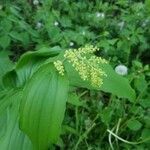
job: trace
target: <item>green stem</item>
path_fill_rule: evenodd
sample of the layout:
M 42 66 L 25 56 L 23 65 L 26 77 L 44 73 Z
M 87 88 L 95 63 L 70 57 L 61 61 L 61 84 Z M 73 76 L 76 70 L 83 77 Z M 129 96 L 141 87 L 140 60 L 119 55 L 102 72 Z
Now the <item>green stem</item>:
M 110 132 L 108 133 L 114 136 L 114 137 L 123 142 L 128 144 L 135 145 L 143 143 L 150 140 L 150 137 L 147 138 L 143 140 L 136 142 L 134 142 L 128 141 L 120 137 L 111 131 L 114 131 L 112 130 L 107 129 L 107 132 Z
M 95 118 L 94 117 L 93 122 L 90 128 L 83 133 L 79 138 L 74 148 L 72 149 L 77 150 L 79 145 L 87 136 L 90 132 L 96 125 L 95 121 L 98 119 L 99 115 L 98 113 Z

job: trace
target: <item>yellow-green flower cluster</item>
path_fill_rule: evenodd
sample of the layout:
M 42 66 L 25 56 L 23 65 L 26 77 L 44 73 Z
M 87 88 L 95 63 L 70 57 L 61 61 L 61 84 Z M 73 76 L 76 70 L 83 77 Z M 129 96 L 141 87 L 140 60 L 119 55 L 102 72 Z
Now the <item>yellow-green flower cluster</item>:
M 98 48 L 91 45 L 88 45 L 82 48 L 76 49 L 71 49 L 66 51 L 64 55 L 64 56 L 72 65 L 79 74 L 82 79 L 90 81 L 93 86 L 97 87 L 101 86 L 103 82 L 101 77 L 107 74 L 101 69 L 99 65 L 103 63 L 107 63 L 107 61 L 106 60 L 101 58 L 102 57 L 97 57 L 94 55 L 91 54 L 99 50 Z
M 59 74 L 64 75 L 64 67 L 62 61 L 58 60 L 54 62 L 54 65 L 57 70 L 58 70 Z

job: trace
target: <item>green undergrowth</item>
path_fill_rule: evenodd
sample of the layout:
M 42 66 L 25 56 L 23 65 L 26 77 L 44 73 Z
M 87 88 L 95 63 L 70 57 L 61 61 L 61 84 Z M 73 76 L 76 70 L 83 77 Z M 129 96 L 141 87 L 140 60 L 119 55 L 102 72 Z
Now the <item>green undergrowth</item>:
M 150 55 L 150 0 L 92 0 L 79 1 L 75 0 L 39 0 L 35 1 L 19 0 L 2 0 L 0 3 L 0 150 L 55 150 L 59 149 L 64 150 L 143 150 L 148 150 L 150 146 L 150 69 L 149 65 Z M 89 55 L 84 54 L 87 60 L 92 56 L 107 59 L 108 64 L 98 64 L 95 66 L 105 72 L 107 76 L 101 76 L 103 83 L 100 87 L 93 87 L 88 80 L 83 80 L 75 69 L 71 64 L 64 56 L 65 52 L 69 49 L 77 49 L 86 45 L 93 45 L 101 49 Z M 53 64 L 58 60 L 62 62 L 64 69 L 63 75 L 60 74 Z M 127 72 L 123 75 L 118 75 L 115 70 L 118 65 L 123 65 L 127 68 Z

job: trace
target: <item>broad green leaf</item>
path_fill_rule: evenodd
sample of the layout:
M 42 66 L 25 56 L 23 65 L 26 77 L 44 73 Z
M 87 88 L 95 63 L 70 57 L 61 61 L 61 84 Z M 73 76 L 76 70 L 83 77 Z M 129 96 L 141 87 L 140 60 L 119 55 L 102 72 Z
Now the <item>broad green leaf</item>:
M 26 133 L 31 140 L 36 150 L 47 150 L 51 142 L 52 143 L 56 143 L 58 139 L 60 133 L 62 121 L 63 121 L 67 98 L 68 92 L 68 88 L 69 84 L 66 75 L 63 76 L 59 75 L 55 68 L 50 64 L 48 64 L 43 66 L 34 73 L 32 77 L 26 85 L 26 86 L 23 92 L 23 96 L 21 105 L 20 110 L 20 126 L 22 130 Z
M 0 91 L 3 87 L 2 82 L 2 78 L 5 73 L 13 68 L 13 63 L 11 62 L 6 54 L 2 52 L 0 52 Z
M 0 148 L 3 150 L 15 150 L 13 149 L 18 150 L 33 150 L 31 141 L 29 139 L 23 132 L 19 129 L 18 116 L 16 116 L 16 112 L 8 111 L 7 113 L 7 117 L 5 114 L 5 118 L 8 120 L 2 123 L 6 123 L 5 124 L 3 127 L 4 129 L 1 128 L 1 133 L 2 131 L 4 132 L 0 138 Z M 4 127 L 7 125 L 6 130 Z
M 7 125 L 7 113 L 5 109 L 5 112 L 1 115 L 0 116 L 0 144 L 1 142 L 1 141 L 4 136 L 6 132 L 7 128 L 6 123 Z M 1 148 L 1 144 L 0 146 Z
M 131 101 L 134 101 L 135 99 L 135 92 L 130 85 L 129 81 L 125 78 L 117 74 L 112 68 L 109 64 L 105 64 L 100 67 L 106 72 L 107 75 L 108 76 L 103 78 L 103 84 L 100 89 L 103 91 L 111 93 L 118 96 L 119 97 L 123 98 L 127 98 Z
M 28 52 L 23 55 L 22 56 L 16 65 L 15 69 L 12 70 L 6 74 L 3 78 L 3 82 L 6 88 L 7 87 L 19 87 L 24 85 L 32 75 L 40 66 L 44 64 L 45 61 L 49 59 L 49 60 L 54 58 L 54 57 L 58 55 L 61 49 L 59 47 L 55 47 L 51 48 L 44 47 L 40 49 L 40 50 L 32 52 Z
M 9 91 L 5 90 L 1 92 L 0 93 L 0 116 L 8 107 L 9 106 L 10 106 L 14 100 L 14 96 L 15 98 L 18 94 L 19 90 L 13 90 L 13 89 Z
M 5 36 L 0 37 L 0 46 L 4 49 L 5 49 L 10 45 L 11 39 L 8 35 L 3 35 Z
M 35 71 L 43 64 L 45 60 L 51 57 L 53 57 L 57 56 L 60 50 L 60 48 L 59 47 L 49 48 L 45 48 L 47 47 L 43 48 L 38 51 L 32 52 L 28 52 L 23 55 L 20 59 L 16 66 L 16 72 L 17 72 L 20 83 L 22 84 L 30 78 L 34 72 Z
M 150 108 L 150 95 L 148 98 L 142 99 L 142 98 L 139 100 L 139 104 L 146 109 L 146 108 Z M 138 105 L 138 107 L 139 107 L 139 106 Z
M 32 144 L 28 137 L 19 129 L 19 114 L 18 116 L 19 110 L 19 105 L 21 97 L 21 92 L 19 91 L 13 95 L 9 95 L 12 102 L 14 103 L 11 106 L 6 109 L 5 109 L 4 113 L 0 115 L 0 128 L 1 126 L 0 135 L 0 149 L 5 150 L 32 150 Z M 5 100 L 7 99 L 5 98 L 4 98 Z
M 20 84 L 19 83 L 16 71 L 14 70 L 8 72 L 3 76 L 2 81 L 3 85 L 5 89 L 12 89 L 18 87 L 19 87 Z
M 145 3 L 145 5 L 149 13 L 150 13 L 150 0 L 146 0 Z
M 135 131 L 139 130 L 142 126 L 142 125 L 138 120 L 134 119 L 133 120 L 129 120 L 127 123 L 127 125 L 130 129 Z
M 100 66 L 107 75 L 107 77 L 103 77 L 103 85 L 99 88 L 95 90 L 102 90 L 102 91 L 111 93 L 119 97 L 123 98 L 127 98 L 132 101 L 135 99 L 135 93 L 133 89 L 131 87 L 127 79 L 115 73 L 115 72 L 109 64 L 104 64 Z M 69 79 L 72 86 L 82 87 L 92 89 L 94 89 L 90 84 L 88 81 L 83 81 L 75 70 L 70 63 L 65 62 L 65 67 L 68 74 Z
M 5 18 L 2 19 L 4 20 L 1 20 L 2 33 L 6 34 L 5 35 L 10 32 L 10 31 L 12 28 L 12 22 L 7 18 L 9 17 L 5 17 Z M 5 28 L 4 29 L 4 27 L 5 27 Z

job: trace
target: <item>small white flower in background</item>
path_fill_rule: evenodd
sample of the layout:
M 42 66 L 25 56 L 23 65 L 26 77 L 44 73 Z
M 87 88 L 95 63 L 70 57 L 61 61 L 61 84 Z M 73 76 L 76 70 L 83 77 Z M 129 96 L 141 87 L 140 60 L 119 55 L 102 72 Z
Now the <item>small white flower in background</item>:
M 149 23 L 149 19 L 147 19 L 142 23 L 142 27 L 148 26 L 146 25 Z
M 147 25 L 144 21 L 142 24 L 142 27 L 145 27 Z
M 71 47 L 75 45 L 74 44 L 73 42 L 69 42 L 71 43 L 69 44 Z
M 120 75 L 127 75 L 128 71 L 128 68 L 124 65 L 119 65 L 115 67 L 115 72 Z
M 119 28 L 120 26 L 120 30 L 122 30 L 125 24 L 125 22 L 123 21 L 119 23 L 118 24 Z
M 39 29 L 44 25 L 40 22 L 37 22 L 36 27 L 38 29 Z
M 140 16 L 140 13 L 137 13 L 137 16 Z
M 59 24 L 56 20 L 54 23 L 54 26 L 58 26 Z
M 126 37 L 128 38 L 126 39 L 130 41 L 130 37 Z
M 85 35 L 85 31 L 82 31 L 82 35 Z
M 105 18 L 105 14 L 103 13 L 97 12 L 96 15 L 96 17 L 101 18 Z
M 150 22 L 149 18 L 148 20 L 147 18 L 145 21 L 146 24 Z
M 34 0 L 33 3 L 33 5 L 39 5 L 39 1 L 38 0 Z

